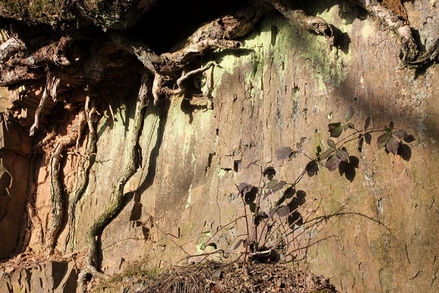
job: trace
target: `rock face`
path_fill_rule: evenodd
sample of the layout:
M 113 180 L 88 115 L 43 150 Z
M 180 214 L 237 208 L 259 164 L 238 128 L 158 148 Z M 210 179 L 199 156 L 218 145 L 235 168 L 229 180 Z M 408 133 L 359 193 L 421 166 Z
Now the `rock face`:
M 107 274 L 121 273 L 135 263 L 144 262 L 153 267 L 202 260 L 206 254 L 216 250 L 225 252 L 212 254 L 212 258 L 233 257 L 244 249 L 242 243 L 246 229 L 243 204 L 237 186 L 246 183 L 265 191 L 262 171 L 273 166 L 276 180 L 292 183 L 301 178 L 294 187 L 296 193 L 285 199 L 291 214 L 278 217 L 284 224 L 273 230 L 259 226 L 258 235 L 267 237 L 266 246 L 279 252 L 281 259 L 330 278 L 340 292 L 436 292 L 439 288 L 439 235 L 435 233 L 439 219 L 439 205 L 437 201 L 439 154 L 439 105 L 435 100 L 439 90 L 437 66 L 414 70 L 399 68 L 399 41 L 375 19 L 353 5 L 325 0 L 321 5 L 308 8 L 306 13 L 319 16 L 335 26 L 338 43 L 330 50 L 325 38 L 305 31 L 275 12 L 268 13 L 250 33 L 242 39 L 240 49 L 216 51 L 204 56 L 203 63 L 214 60 L 217 64 L 192 81 L 205 97 L 200 99 L 175 96 L 159 105 L 147 108 L 140 144 L 142 165 L 124 188 L 124 207 L 104 230 L 100 239 L 102 271 Z M 73 226 L 62 224 L 54 254 L 78 253 L 78 269 L 83 264 L 88 230 L 111 203 L 111 189 L 119 177 L 129 151 L 125 147 L 133 126 L 137 90 L 129 89 L 121 99 L 113 99 L 103 111 L 96 130 L 97 140 L 96 162 L 91 166 L 85 192 L 76 209 Z M 37 256 L 46 254 L 41 239 L 47 233 L 51 215 L 49 168 L 46 157 L 41 156 L 29 166 L 26 156 L 31 149 L 19 150 L 9 148 L 3 157 L 0 178 L 0 236 L 0 257 L 7 258 L 18 241 L 20 221 L 23 217 L 30 176 L 34 182 L 28 217 L 33 224 L 24 242 L 27 252 Z M 405 129 L 415 140 L 402 146 L 397 156 L 378 148 L 375 139 L 384 132 L 373 132 L 371 144 L 364 143 L 362 150 L 358 152 L 357 133 L 345 140 L 351 163 L 333 173 L 321 166 L 316 176 L 301 175 L 316 152 L 329 149 L 328 123 L 343 122 L 349 106 L 356 110 L 351 122 L 361 131 L 367 119 L 370 128 L 380 128 L 392 121 L 397 129 Z M 50 262 L 28 270 L 4 270 L 0 282 L 2 292 L 23 290 L 32 293 L 34 278 L 42 278 L 43 291 L 73 292 L 75 284 L 65 280 L 75 279 L 78 272 L 71 262 Z M 432 45 L 439 13 L 431 1 L 404 2 L 410 22 L 427 48 Z M 75 179 L 79 176 L 78 162 L 85 149 L 81 143 L 76 152 L 68 152 L 62 167 L 67 198 L 74 188 Z M 267 214 L 284 193 L 287 186 L 273 194 L 261 194 L 261 207 Z M 298 148 L 297 143 L 301 143 L 301 155 L 279 161 L 277 150 L 282 147 Z M 59 276 L 51 271 L 63 271 Z

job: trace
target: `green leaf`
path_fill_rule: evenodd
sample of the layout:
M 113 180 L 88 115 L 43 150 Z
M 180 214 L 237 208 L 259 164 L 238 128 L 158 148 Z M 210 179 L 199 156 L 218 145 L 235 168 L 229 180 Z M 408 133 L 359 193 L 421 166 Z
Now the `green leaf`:
M 326 150 L 320 157 L 320 160 L 324 160 L 328 158 L 332 153 L 333 155 L 334 149 L 330 149 Z
M 350 121 L 353 116 L 354 112 L 354 108 L 351 106 L 350 106 L 347 111 L 345 115 L 345 120 L 346 122 Z
M 389 133 L 385 133 L 381 135 L 377 138 L 377 142 L 378 148 L 382 148 L 386 145 L 390 135 Z
M 339 166 L 341 161 L 339 157 L 338 156 L 334 154 L 327 160 L 325 166 L 329 171 L 333 171 L 337 169 Z
M 282 189 L 285 186 L 286 182 L 287 181 L 280 181 L 280 182 L 271 188 L 272 192 L 275 192 Z
M 269 181 L 266 186 L 267 189 L 271 189 L 272 188 L 280 182 L 276 179 L 273 179 Z
M 331 138 L 332 137 L 339 137 L 343 131 L 343 127 L 340 122 L 336 123 L 332 123 L 328 125 L 329 130 Z
M 330 133 L 333 129 L 334 129 L 340 126 L 341 126 L 341 122 L 334 122 L 336 123 L 332 123 L 328 124 L 328 127 Z
M 282 147 L 278 149 L 275 152 L 277 159 L 282 160 L 284 160 L 290 157 L 290 156 L 293 152 L 292 148 L 290 147 Z
M 331 147 L 332 149 L 336 149 L 336 145 L 334 141 L 330 139 L 327 141 L 327 142 L 330 148 Z
M 393 136 L 391 136 L 388 141 L 386 145 L 386 150 L 396 155 L 398 152 L 399 145 L 399 141 Z
M 336 152 L 337 157 L 342 161 L 346 161 L 345 162 L 349 159 L 349 156 L 348 152 L 344 149 L 337 149 Z

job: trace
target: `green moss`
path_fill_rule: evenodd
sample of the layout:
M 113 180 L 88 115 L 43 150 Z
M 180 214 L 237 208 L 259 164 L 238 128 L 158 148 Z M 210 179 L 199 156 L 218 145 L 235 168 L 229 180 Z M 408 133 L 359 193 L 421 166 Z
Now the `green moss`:
M 275 78 L 282 84 L 289 85 L 291 77 L 286 74 L 296 70 L 305 71 L 315 78 L 315 82 L 319 91 L 325 92 L 328 82 L 336 87 L 344 81 L 348 73 L 346 64 L 349 64 L 351 57 L 350 53 L 334 47 L 331 51 L 325 37 L 308 32 L 288 21 L 282 16 L 274 14 L 263 19 L 259 30 L 254 30 L 245 40 L 242 47 L 245 51 L 234 54 L 227 52 L 216 53 L 213 58 L 222 66 L 214 71 L 215 85 L 220 86 L 222 75 L 227 72 L 232 75 L 236 74 L 238 67 L 240 76 L 244 72 L 243 79 L 246 90 L 252 98 L 263 98 L 263 92 L 266 87 L 267 77 L 266 73 L 275 72 Z M 334 6 L 320 15 L 325 19 L 334 18 L 341 19 L 338 15 L 338 6 Z M 346 33 L 352 29 L 352 25 L 341 21 L 336 25 L 342 32 Z M 299 69 L 295 69 L 299 64 L 306 64 Z M 299 98 L 297 93 L 293 100 Z

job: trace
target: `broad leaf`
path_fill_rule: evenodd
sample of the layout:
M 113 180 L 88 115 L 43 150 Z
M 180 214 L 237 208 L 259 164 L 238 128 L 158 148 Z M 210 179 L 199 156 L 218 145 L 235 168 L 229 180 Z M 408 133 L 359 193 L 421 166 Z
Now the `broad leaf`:
M 347 151 L 344 149 L 338 149 L 337 151 L 336 149 L 336 154 L 338 158 L 342 161 L 347 161 L 349 159 L 349 155 Z
M 341 161 L 339 157 L 338 156 L 334 154 L 327 160 L 325 166 L 329 171 L 333 171 L 337 169 L 338 168 Z
M 399 141 L 393 136 L 391 136 L 388 141 L 386 145 L 386 150 L 396 155 L 398 152 L 399 145 Z
M 279 183 L 280 182 L 276 179 L 273 179 L 267 183 L 266 188 L 269 189 L 273 188 L 273 187 Z
M 330 148 L 331 147 L 332 149 L 336 149 L 336 145 L 334 141 L 330 139 L 327 141 L 327 142 Z
M 252 202 L 256 199 L 256 195 L 258 191 L 258 188 L 257 188 L 252 185 L 245 183 L 241 183 L 238 187 L 239 192 L 241 196 L 246 204 L 250 204 Z
M 286 183 L 285 181 L 279 181 L 275 179 L 273 179 L 268 183 L 266 187 L 272 191 L 273 192 L 275 192 L 283 188 Z
M 253 203 L 254 202 L 256 198 L 257 192 L 258 191 L 256 187 L 253 187 L 250 191 L 245 194 L 243 198 L 244 198 L 244 202 L 247 204 Z
M 393 131 L 393 135 L 394 135 L 400 139 L 403 139 L 407 137 L 408 135 L 406 131 L 404 130 L 398 130 L 394 132 Z
M 303 190 L 298 190 L 297 193 L 297 198 L 301 200 L 302 201 L 298 204 L 301 205 L 304 203 L 304 199 L 306 196 L 306 192 Z
M 284 181 L 280 181 L 280 182 L 271 188 L 272 192 L 275 192 L 282 189 L 285 186 L 286 182 Z
M 386 145 L 390 135 L 389 133 L 385 133 L 381 135 L 377 138 L 377 142 L 378 148 L 382 148 Z
M 339 137 L 343 131 L 343 127 L 340 122 L 336 122 L 338 123 L 332 123 L 328 125 L 328 127 L 330 134 L 331 137 Z
M 354 108 L 351 106 L 350 106 L 347 111 L 345 115 L 345 120 L 346 122 L 350 121 L 350 120 L 353 116 L 354 112 Z
M 292 148 L 290 147 L 282 147 L 278 149 L 275 152 L 277 159 L 282 160 L 284 160 L 290 157 L 290 156 L 293 152 Z

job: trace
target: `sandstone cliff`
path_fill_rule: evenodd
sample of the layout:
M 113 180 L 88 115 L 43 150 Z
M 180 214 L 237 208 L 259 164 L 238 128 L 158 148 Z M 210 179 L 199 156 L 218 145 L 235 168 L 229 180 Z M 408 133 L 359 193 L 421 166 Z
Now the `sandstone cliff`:
M 436 292 L 439 288 L 439 237 L 436 231 L 439 220 L 438 191 L 439 141 L 437 92 L 439 88 L 436 62 L 438 10 L 435 1 L 404 2 L 397 10 L 390 0 L 372 8 L 359 1 L 323 1 L 317 5 L 307 5 L 305 1 L 292 1 L 301 9 L 286 10 L 283 1 L 257 1 L 244 9 L 227 0 L 222 8 L 219 0 L 210 7 L 197 0 L 186 5 L 164 1 L 112 1 L 113 5 L 91 5 L 88 1 L 66 2 L 63 9 L 33 15 L 29 6 L 25 12 L 2 0 L 2 69 L 1 87 L 2 108 L 0 190 L 0 254 L 2 258 L 0 287 L 2 292 L 75 292 L 78 278 L 122 273 L 136 264 L 151 267 L 163 267 L 203 260 L 208 252 L 214 260 L 233 259 L 245 251 L 246 228 L 245 213 L 251 223 L 251 210 L 244 206 L 238 187 L 242 182 L 258 188 L 261 209 L 268 214 L 283 195 L 289 209 L 286 215 L 276 214 L 277 225 L 266 226 L 266 247 L 275 250 L 291 266 L 327 276 L 340 292 Z M 377 147 L 376 139 L 382 132 L 373 132 L 371 143 L 359 148 L 357 138 L 345 142 L 351 158 L 333 173 L 319 163 L 317 174 L 300 176 L 313 158 L 330 148 L 328 124 L 341 121 L 350 107 L 356 110 L 350 121 L 360 130 L 367 121 L 371 130 L 391 123 L 412 135 L 415 141 L 404 143 L 395 155 Z M 282 189 L 269 195 L 263 171 L 272 166 L 276 179 L 287 183 Z M 319 19 L 316 31 L 294 20 L 294 10 Z M 280 161 L 278 149 L 289 146 L 301 153 Z M 407 41 L 404 28 L 410 25 L 412 42 Z M 288 195 L 287 188 L 294 183 L 295 193 Z M 392 17 L 392 22 L 381 13 L 386 10 Z

